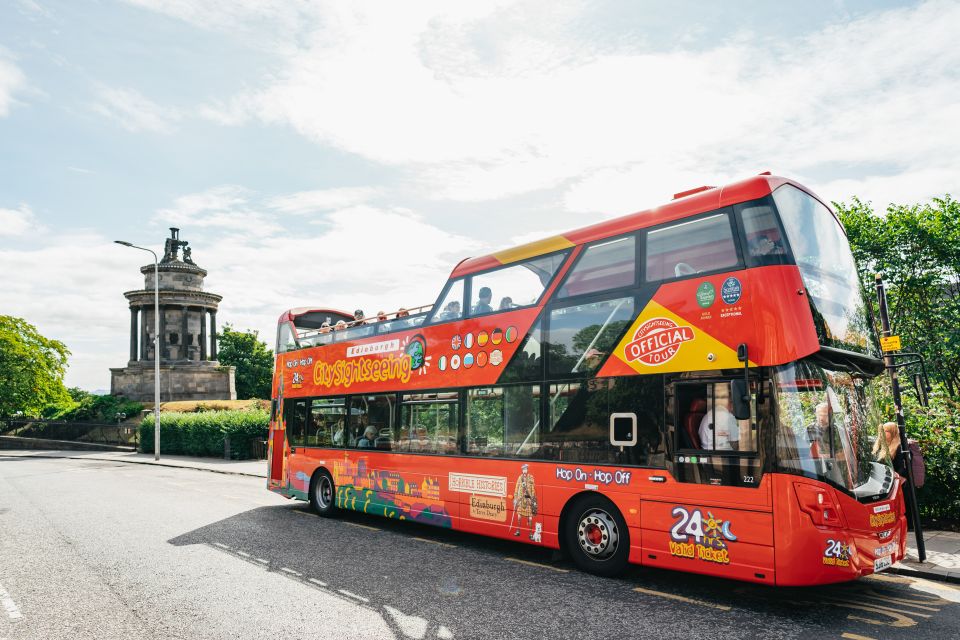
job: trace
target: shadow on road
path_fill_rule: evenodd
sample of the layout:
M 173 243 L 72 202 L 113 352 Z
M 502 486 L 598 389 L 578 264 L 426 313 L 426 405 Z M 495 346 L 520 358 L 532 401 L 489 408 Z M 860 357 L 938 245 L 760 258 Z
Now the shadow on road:
M 689 637 L 694 628 L 723 629 L 724 637 L 802 637 L 812 632 L 837 637 L 842 631 L 887 637 L 922 625 L 926 636 L 956 635 L 955 623 L 955 604 L 936 595 L 911 589 L 912 579 L 884 575 L 853 583 L 805 589 L 774 588 L 688 574 L 635 567 L 620 579 L 605 579 L 578 572 L 551 550 L 350 512 L 333 519 L 316 518 L 302 503 L 253 509 L 169 540 L 176 546 L 203 544 L 240 560 L 343 599 L 379 615 L 397 638 L 471 638 L 640 636 Z

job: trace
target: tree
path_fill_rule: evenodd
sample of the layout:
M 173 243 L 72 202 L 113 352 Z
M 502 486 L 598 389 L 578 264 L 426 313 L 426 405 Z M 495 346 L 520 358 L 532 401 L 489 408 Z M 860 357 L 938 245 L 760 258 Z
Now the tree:
M 847 232 L 865 289 L 871 295 L 874 290 L 874 273 L 882 273 L 887 287 L 892 330 L 902 336 L 905 350 L 922 352 L 934 378 L 941 382 L 953 398 L 960 394 L 960 203 L 948 195 L 923 205 L 890 205 L 883 216 L 875 213 L 871 205 L 854 198 L 851 204 L 833 203 Z M 871 296 L 877 318 L 875 296 Z
M 257 331 L 235 331 L 228 323 L 219 335 L 218 361 L 223 365 L 231 365 L 236 367 L 236 387 L 238 399 L 262 398 L 260 399 L 270 399 L 274 361 L 272 351 L 259 339 Z
M 33 325 L 20 318 L 0 314 L 0 415 L 12 415 L 19 411 L 28 416 L 39 416 L 45 406 L 71 400 L 63 383 L 69 351 L 62 342 L 42 336 Z

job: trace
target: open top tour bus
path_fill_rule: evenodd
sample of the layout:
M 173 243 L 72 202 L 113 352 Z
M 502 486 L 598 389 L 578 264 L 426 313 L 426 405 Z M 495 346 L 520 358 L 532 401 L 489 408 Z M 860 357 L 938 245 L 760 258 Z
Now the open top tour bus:
M 280 316 L 273 392 L 268 489 L 310 503 L 322 516 L 349 509 L 562 549 L 584 570 L 612 576 L 631 563 L 779 585 L 810 585 L 850 580 L 887 568 L 905 555 L 906 522 L 901 477 L 886 463 L 873 460 L 871 446 L 881 420 L 873 401 L 872 381 L 883 369 L 847 239 L 837 218 L 821 200 L 792 180 L 764 174 L 721 188 L 705 187 L 678 194 L 666 205 L 485 256 L 467 259 L 456 265 L 433 305 L 357 323 L 348 313 L 325 309 L 294 309 Z

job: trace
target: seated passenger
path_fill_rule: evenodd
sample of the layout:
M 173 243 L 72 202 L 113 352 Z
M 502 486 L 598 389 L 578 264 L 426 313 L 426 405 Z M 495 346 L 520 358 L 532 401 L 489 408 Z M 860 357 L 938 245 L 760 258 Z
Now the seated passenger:
M 350 324 L 353 326 L 358 326 L 364 324 L 365 320 L 364 312 L 360 309 L 356 309 L 354 313 L 354 321 Z
M 461 306 L 459 301 L 450 301 L 441 314 L 439 320 L 451 320 L 461 318 Z
M 404 308 L 400 308 L 396 315 L 397 318 L 406 317 L 410 316 L 409 315 L 409 311 Z
M 514 304 L 511 297 L 507 296 L 508 297 L 503 297 L 501 301 L 499 306 L 499 310 L 508 310 L 514 308 Z
M 377 316 L 377 320 L 380 322 L 386 321 L 388 319 L 387 314 L 383 311 L 382 310 L 378 312 Z
M 358 440 L 357 445 L 358 448 L 374 448 L 376 439 L 378 435 L 378 430 L 373 425 L 367 426 L 362 437 Z
M 481 287 L 478 296 L 478 303 L 473 307 L 472 312 L 474 314 L 480 314 L 489 313 L 494 310 L 490 304 L 492 297 L 492 290 L 488 287 Z
M 330 322 L 326 321 L 324 322 L 323 322 L 320 328 L 319 333 L 329 333 L 332 329 Z
M 345 321 L 341 320 L 339 321 L 338 321 L 334 327 L 334 331 L 339 331 L 345 329 L 347 326 Z

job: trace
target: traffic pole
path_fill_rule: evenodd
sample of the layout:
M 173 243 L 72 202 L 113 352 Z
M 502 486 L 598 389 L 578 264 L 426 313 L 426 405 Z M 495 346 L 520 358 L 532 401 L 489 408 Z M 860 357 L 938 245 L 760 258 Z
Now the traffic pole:
M 896 418 L 900 439 L 900 450 L 902 459 L 904 463 L 907 482 L 907 489 L 909 517 L 913 525 L 920 562 L 924 562 L 926 558 L 925 547 L 913 474 L 912 455 L 908 445 L 897 369 L 893 355 L 894 351 L 884 351 L 884 361 L 892 383 L 892 391 L 896 412 Z M 890 337 L 892 333 L 890 326 L 886 297 L 881 274 L 876 274 L 875 278 L 882 332 L 882 337 Z M 882 437 L 882 428 L 879 436 Z

